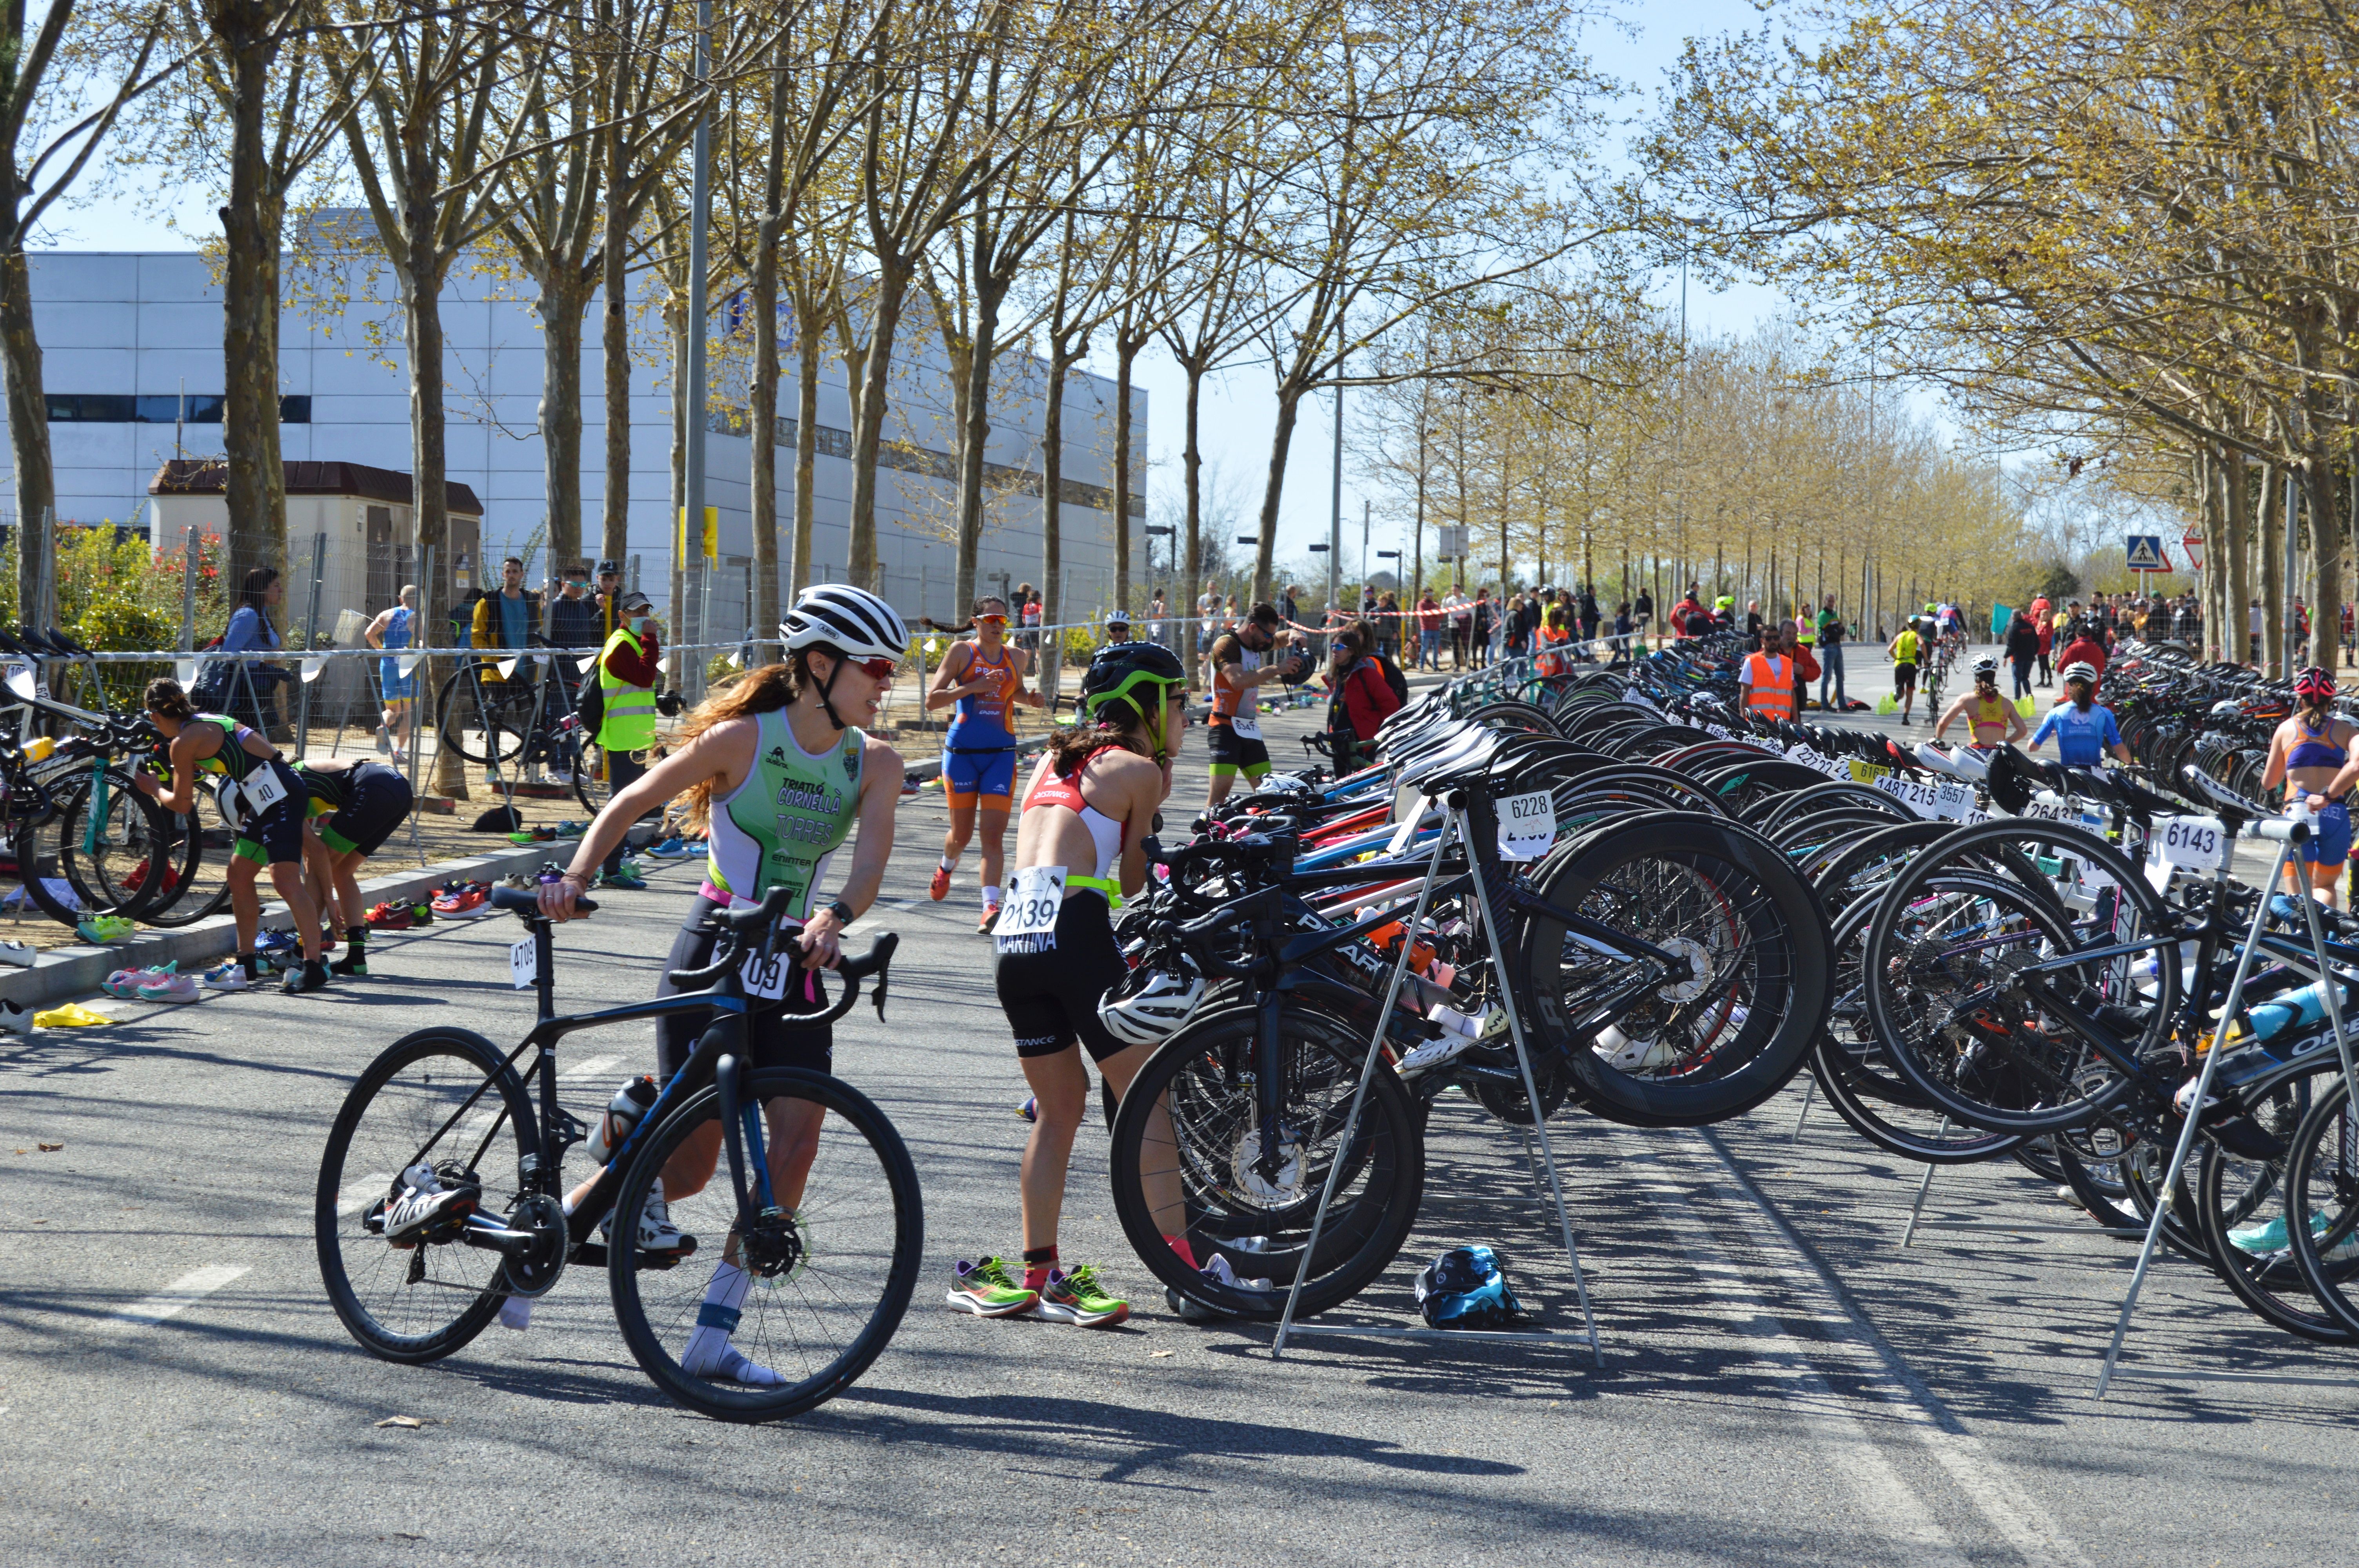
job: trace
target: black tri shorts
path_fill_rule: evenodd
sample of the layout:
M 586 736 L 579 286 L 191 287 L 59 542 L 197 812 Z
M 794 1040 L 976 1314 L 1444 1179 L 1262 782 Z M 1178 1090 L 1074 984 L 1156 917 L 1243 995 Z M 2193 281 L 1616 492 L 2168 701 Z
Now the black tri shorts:
M 1101 891 L 1069 887 L 1059 912 L 1053 945 L 1038 945 L 1038 951 L 995 953 L 995 982 L 998 999 L 1014 1032 L 1018 1057 L 1048 1056 L 1079 1042 L 1097 1063 L 1128 1048 L 1105 1029 L 1097 1013 L 1098 1002 L 1107 989 L 1127 976 L 1128 967 L 1113 935 L 1110 906 Z
M 357 851 L 365 857 L 374 854 L 408 818 L 414 799 L 408 781 L 399 771 L 383 763 L 364 761 L 347 771 L 344 804 L 318 823 L 320 837 L 329 849 L 340 854 Z
M 797 1025 L 792 1015 L 820 1012 L 830 1004 L 818 970 L 792 969 L 784 1011 L 758 1012 L 748 1018 L 746 1064 L 753 1068 L 791 1067 L 823 1073 L 832 1071 L 832 1025 Z M 696 1009 L 658 1019 L 658 1076 L 666 1082 L 686 1064 L 715 1016 L 712 1009 Z M 667 971 L 700 969 L 709 963 L 720 934 L 696 929 L 719 904 L 701 894 L 694 899 L 667 961 Z M 658 984 L 658 997 L 679 994 L 667 977 Z

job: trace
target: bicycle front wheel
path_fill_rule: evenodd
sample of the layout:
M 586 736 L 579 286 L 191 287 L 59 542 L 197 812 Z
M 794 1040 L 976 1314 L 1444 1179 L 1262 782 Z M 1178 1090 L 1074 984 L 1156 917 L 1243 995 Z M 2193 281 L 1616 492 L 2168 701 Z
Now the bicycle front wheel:
M 650 1134 L 618 1187 L 607 1267 L 618 1325 L 632 1353 L 658 1387 L 684 1406 L 721 1420 L 756 1423 L 799 1415 L 844 1391 L 875 1362 L 898 1326 L 915 1290 L 924 1251 L 922 1202 L 915 1166 L 890 1119 L 858 1090 L 831 1076 L 787 1069 L 747 1074 L 742 1093 L 757 1106 L 780 1215 L 741 1231 L 733 1182 L 722 1146 L 718 1089 L 707 1087 Z M 664 1184 L 673 1222 L 705 1244 L 687 1264 L 657 1261 L 625 1244 L 656 1180 L 669 1173 Z M 698 1331 L 717 1314 L 707 1300 L 723 1266 L 739 1281 L 718 1310 L 737 1314 L 726 1344 L 779 1381 L 766 1385 L 726 1377 L 711 1354 L 718 1336 Z
M 429 1028 L 399 1040 L 370 1065 L 350 1092 L 330 1132 L 315 1195 L 315 1238 L 322 1279 L 337 1315 L 362 1347 L 386 1360 L 415 1364 L 436 1360 L 466 1345 L 491 1322 L 506 1292 L 497 1287 L 504 1255 L 469 1246 L 452 1232 L 399 1249 L 383 1238 L 381 1214 L 406 1168 L 420 1161 L 431 1164 L 446 1187 L 471 1181 L 481 1185 L 477 1212 L 496 1217 L 511 1214 L 521 1195 L 516 1173 L 536 1122 L 522 1082 L 490 1041 L 468 1031 Z
M 110 769 L 103 806 L 94 799 L 95 791 L 87 784 L 67 802 L 60 817 L 60 867 L 87 913 L 142 917 L 163 883 L 167 860 L 162 849 L 169 837 L 165 815 L 133 787 L 128 773 Z

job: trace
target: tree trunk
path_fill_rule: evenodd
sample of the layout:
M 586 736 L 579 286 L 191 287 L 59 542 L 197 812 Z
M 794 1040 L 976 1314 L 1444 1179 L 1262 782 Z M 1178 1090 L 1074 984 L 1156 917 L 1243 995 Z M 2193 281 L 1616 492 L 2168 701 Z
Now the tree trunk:
M 1068 375 L 1083 351 L 1068 338 L 1050 337 L 1049 381 L 1044 406 L 1042 444 L 1042 625 L 1059 624 L 1064 610 L 1061 599 L 1061 506 L 1064 390 Z M 1052 667 L 1044 652 L 1039 661 L 1043 670 Z
M 1128 335 L 1116 331 L 1115 437 L 1113 468 L 1113 535 L 1114 548 L 1114 604 L 1127 611 L 1131 604 L 1130 556 L 1131 547 L 1130 497 L 1132 426 L 1131 390 L 1136 358 L 1148 340 L 1148 333 Z
M 209 26 L 228 68 L 231 111 L 229 202 L 219 210 L 224 233 L 223 337 L 225 369 L 223 418 L 228 557 L 234 572 L 264 565 L 286 571 L 288 554 L 279 449 L 277 347 L 279 253 L 284 201 L 273 186 L 265 135 L 271 61 L 277 49 L 267 21 L 253 5 L 212 7 Z
M 2332 670 L 2340 665 L 2341 605 L 2344 517 L 2338 494 L 2335 467 L 2329 453 L 2315 449 L 2302 459 L 2299 470 L 2310 526 L 2309 537 L 2313 558 L 2310 600 L 2311 634 L 2310 662 Z
M 414 515 L 417 542 L 422 557 L 431 550 L 434 568 L 422 587 L 426 626 L 417 640 L 427 646 L 449 643 L 454 568 L 449 531 L 444 374 L 444 338 L 439 299 L 442 277 L 433 229 L 434 208 L 423 201 L 404 213 L 411 265 L 400 276 L 410 378 Z M 468 789 L 462 760 L 454 747 L 438 747 L 432 789 L 451 798 L 467 799 Z M 418 669 L 419 689 L 429 704 L 439 688 L 438 661 L 428 659 Z
M 1253 598 L 1257 602 L 1271 599 L 1270 584 L 1278 508 L 1291 438 L 1298 418 L 1302 388 L 1288 383 L 1278 387 L 1278 406 L 1258 526 L 1253 589 Z
M 2261 490 L 2256 541 L 2260 557 L 2264 666 L 2273 678 L 2284 679 L 2288 650 L 2284 632 L 2283 610 L 2288 587 L 2284 580 L 2283 548 L 2288 519 L 2285 516 L 2281 466 L 2274 462 L 2262 465 Z
M 882 429 L 886 413 L 894 340 L 914 270 L 899 259 L 879 259 L 872 286 L 873 313 L 862 372 L 853 402 L 853 487 L 850 507 L 847 581 L 871 591 L 880 591 L 875 523 Z
M 2223 539 L 2220 461 L 2215 451 L 2207 445 L 2198 445 L 2191 457 L 2191 467 L 2198 501 L 2199 525 L 2209 551 L 2208 569 L 2200 572 L 2199 609 L 2203 622 L 2199 644 L 2204 662 L 2217 662 L 2223 657 L 2221 633 L 2223 597 L 2219 590 L 2223 577 L 2221 550 Z
M 2248 628 L 2250 605 L 2253 600 L 2250 552 L 2251 533 L 2251 491 L 2247 459 L 2242 451 L 2229 448 L 2223 456 L 2225 535 L 2217 555 L 2223 571 L 2226 600 L 2221 630 L 2228 661 L 2242 665 L 2253 662 Z
M 974 330 L 955 391 L 959 460 L 957 546 L 951 616 L 961 621 L 975 597 L 984 512 L 985 458 L 990 432 L 989 389 L 996 350 L 996 331 L 1006 290 L 987 275 L 977 279 Z
M 792 587 L 798 594 L 811 582 L 812 516 L 815 499 L 816 434 L 825 316 L 815 301 L 801 301 L 798 312 L 798 399 Z
M 777 225 L 775 185 L 770 193 L 772 215 L 759 226 L 749 281 L 749 301 L 754 319 L 754 349 L 748 392 L 751 458 L 749 510 L 754 555 L 755 600 L 750 636 L 762 643 L 774 638 L 779 619 L 776 422 L 779 377 Z
M 544 447 L 545 518 L 551 575 L 559 575 L 582 556 L 582 352 L 590 287 L 578 272 L 560 262 L 552 262 L 546 276 L 538 280 L 538 311 L 542 322 L 545 377 L 538 417 Z
M 54 479 L 40 351 L 34 324 L 27 264 L 21 248 L 0 253 L 0 379 L 5 379 L 19 540 L 17 599 L 20 622 L 28 626 L 47 625 L 52 607 L 40 601 L 42 562 L 53 546 Z
M 606 228 L 602 248 L 603 310 L 602 328 L 605 475 L 602 525 L 602 556 L 626 570 L 631 471 L 631 383 L 627 286 L 628 218 L 622 202 L 609 198 Z M 610 157 L 609 168 L 614 190 L 621 189 L 621 165 Z M 617 130 L 611 146 L 619 157 L 621 131 Z

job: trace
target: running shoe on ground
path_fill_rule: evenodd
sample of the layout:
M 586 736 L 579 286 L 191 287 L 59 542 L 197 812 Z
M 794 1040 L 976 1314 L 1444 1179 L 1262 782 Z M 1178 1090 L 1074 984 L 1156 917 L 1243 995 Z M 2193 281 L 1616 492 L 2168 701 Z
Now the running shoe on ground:
M 152 975 L 137 986 L 136 994 L 141 1000 L 160 1003 L 193 1003 L 200 1000 L 200 989 L 195 977 L 174 972 Z
M 212 989 L 232 991 L 250 989 L 255 983 L 236 958 L 233 957 L 203 972 L 200 978 L 203 985 Z
M 276 930 L 265 930 L 258 936 L 255 949 L 257 957 L 266 961 L 275 961 L 289 954 L 300 955 L 300 944 L 298 938 L 289 932 Z
M 664 860 L 671 860 L 688 858 L 691 852 L 681 839 L 675 837 L 649 846 L 642 852 L 650 858 Z
M 675 1260 L 693 1255 L 698 1244 L 695 1237 L 682 1233 L 669 1217 L 659 1177 L 652 1185 L 638 1219 L 635 1239 L 638 1250 Z M 611 1245 L 614 1217 L 611 1213 L 600 1222 L 599 1232 L 602 1242 Z
M 422 1162 L 403 1172 L 401 1191 L 385 1209 L 381 1223 L 386 1239 L 397 1248 L 414 1247 L 419 1236 L 429 1229 L 455 1221 L 473 1212 L 480 1199 L 480 1187 L 471 1183 L 445 1185 L 433 1168 Z
M 101 989 L 107 995 L 122 1000 L 130 1000 L 136 996 L 140 986 L 159 976 L 177 972 L 177 959 L 164 965 L 118 969 L 111 974 L 102 983 Z
M 431 925 L 433 918 L 433 912 L 429 902 L 421 900 L 410 902 L 409 907 L 414 925 Z
M 627 874 L 634 877 L 644 877 L 645 871 L 642 863 L 634 857 L 625 855 L 621 861 L 621 869 Z M 561 875 L 562 868 L 555 868 Z
M 977 935 L 990 935 L 995 928 L 1001 911 L 1001 905 L 991 904 L 985 906 L 978 921 Z
M 1199 1271 L 1208 1280 L 1231 1289 L 1266 1292 L 1273 1288 L 1273 1281 L 1266 1278 L 1242 1278 L 1236 1275 L 1225 1256 L 1217 1253 Z M 1165 1292 L 1167 1306 L 1185 1322 L 1204 1323 L 1231 1321 L 1231 1314 L 1190 1298 L 1168 1286 Z
M 387 901 L 380 903 L 368 910 L 365 916 L 365 924 L 372 928 L 386 930 L 406 930 L 415 924 L 410 906 L 406 903 L 397 903 Z
M 648 885 L 645 879 L 634 874 L 627 865 L 624 870 L 611 873 L 601 872 L 595 884 L 602 889 L 616 889 L 625 891 L 646 891 Z
M 1112 1327 L 1125 1322 L 1129 1314 L 1129 1303 L 1106 1293 L 1100 1286 L 1093 1267 L 1082 1265 L 1068 1272 L 1052 1269 L 1034 1309 L 1037 1315 L 1046 1320 L 1069 1323 L 1084 1327 Z
M 532 878 L 521 872 L 507 874 L 500 879 L 497 885 L 520 891 L 537 891 L 538 883 Z
M 431 901 L 431 907 L 435 914 L 446 916 L 463 916 L 480 912 L 485 904 L 488 892 L 479 884 L 469 883 L 445 890 Z
M 924 786 L 922 781 L 906 775 L 901 789 L 901 795 L 905 797 L 913 796 L 921 793 Z
M 135 923 L 128 918 L 112 915 L 90 915 L 82 918 L 76 925 L 77 933 L 84 941 L 93 945 L 104 945 L 130 935 L 136 928 Z
M 930 899 L 937 902 L 944 900 L 950 892 L 952 873 L 951 870 L 938 865 L 929 882 L 928 892 Z
M 960 1261 L 954 1266 L 953 1280 L 947 1297 L 948 1305 L 984 1317 L 1006 1317 L 1029 1311 L 1039 1298 L 1038 1292 L 1022 1288 L 1010 1274 L 1004 1260 L 989 1256 L 977 1262 Z

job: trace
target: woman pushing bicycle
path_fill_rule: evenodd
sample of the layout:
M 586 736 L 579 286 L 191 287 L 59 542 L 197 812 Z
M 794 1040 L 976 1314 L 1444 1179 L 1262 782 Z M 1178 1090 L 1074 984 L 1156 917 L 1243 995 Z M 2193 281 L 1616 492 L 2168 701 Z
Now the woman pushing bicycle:
M 281 989 L 289 995 L 319 990 L 330 983 L 321 953 L 319 911 L 304 884 L 302 867 L 305 819 L 310 795 L 304 784 L 264 735 L 226 715 L 198 713 L 178 681 L 158 677 L 146 687 L 145 703 L 149 719 L 166 741 L 171 773 L 168 789 L 143 771 L 133 775 L 134 784 L 170 813 L 193 816 L 197 810 L 195 776 L 201 772 L 218 778 L 217 797 L 237 833 L 226 874 L 237 938 L 236 956 L 201 977 L 216 989 L 246 989 L 259 979 L 257 948 L 261 907 L 255 881 L 264 864 L 294 920 L 302 955 L 301 967 L 287 975 Z
M 1091 1268 L 1058 1269 L 1057 1235 L 1072 1143 L 1086 1107 L 1090 1082 L 1080 1051 L 1085 1046 L 1117 1100 L 1157 1046 L 1125 1042 L 1102 1020 L 1100 1000 L 1130 973 L 1112 932 L 1112 913 L 1122 893 L 1136 893 L 1147 881 L 1143 841 L 1171 787 L 1172 766 L 1185 734 L 1186 671 L 1175 655 L 1153 643 L 1124 643 L 1099 652 L 1081 685 L 1084 722 L 1055 732 L 1026 790 L 1009 902 L 995 931 L 995 988 L 1037 1107 L 1020 1169 L 1024 1275 L 1019 1285 L 998 1257 L 956 1266 L 948 1303 L 984 1317 L 1031 1314 L 1085 1326 L 1113 1326 L 1127 1319 L 1128 1303 L 1104 1293 Z M 1177 1217 L 1180 1199 L 1173 1176 L 1166 1207 Z
M 756 904 L 777 884 L 795 890 L 782 929 L 803 955 L 786 989 L 785 1007 L 747 1020 L 747 1068 L 831 1069 L 832 1028 L 797 1027 L 793 1017 L 826 1010 L 817 972 L 838 963 L 841 932 L 873 903 L 890 854 L 904 773 L 899 754 L 859 728 L 874 721 L 908 638 L 900 618 L 882 599 L 856 588 L 831 583 L 806 589 L 780 624 L 786 660 L 748 673 L 699 707 L 685 720 L 683 744 L 613 797 L 584 835 L 560 880 L 541 885 L 540 912 L 555 923 L 571 918 L 609 849 L 643 816 L 685 795 L 694 821 L 710 827 L 709 866 L 669 956 L 667 971 L 704 968 L 718 936 L 703 926 L 711 911 Z M 751 1280 L 736 1264 L 734 1238 L 723 1248 L 680 1365 L 689 1375 L 775 1387 L 791 1380 L 745 1357 L 729 1342 Z M 690 1137 L 669 1162 L 636 1223 L 638 1249 L 681 1258 L 696 1248 L 669 1220 L 667 1196 L 687 1198 L 712 1180 L 723 1136 L 717 1123 Z M 810 1101 L 782 1099 L 768 1107 L 770 1176 L 779 1204 L 794 1209 L 819 1147 L 821 1110 Z M 669 1015 L 658 1022 L 658 1081 L 667 1081 L 686 1064 L 714 1015 L 705 1009 Z M 819 902 L 831 859 L 857 827 L 858 843 L 837 897 Z M 523 1328 L 527 1313 L 504 1311 L 502 1322 Z M 569 1211 L 588 1191 L 586 1182 L 566 1200 Z M 667 978 L 656 994 L 675 993 Z

